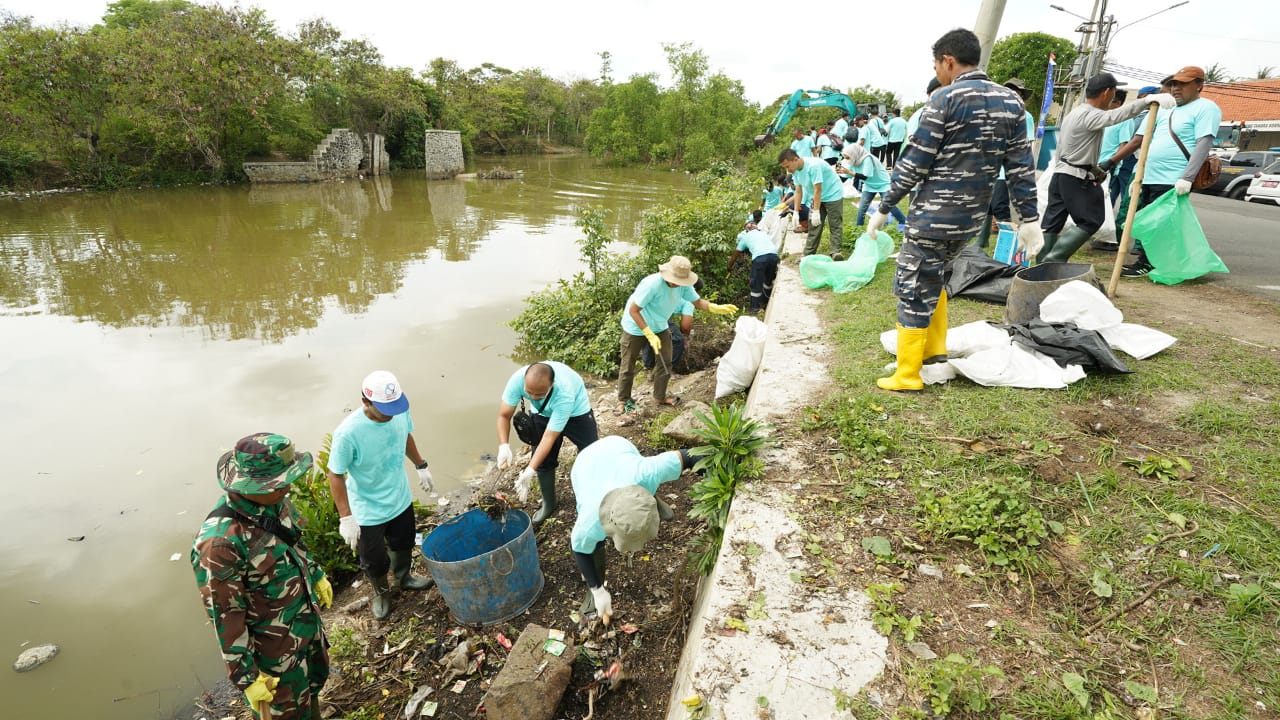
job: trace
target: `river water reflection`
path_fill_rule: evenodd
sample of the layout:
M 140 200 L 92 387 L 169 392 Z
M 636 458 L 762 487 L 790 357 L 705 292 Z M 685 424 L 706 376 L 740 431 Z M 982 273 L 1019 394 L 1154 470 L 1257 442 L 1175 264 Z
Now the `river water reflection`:
M 427 181 L 414 172 L 369 181 L 307 185 L 196 188 L 67 195 L 0 201 L 0 415 L 8 478 L 0 487 L 5 514 L 0 526 L 0 645 L 12 660 L 29 643 L 57 642 L 63 651 L 51 664 L 27 674 L 0 671 L 0 690 L 7 718 L 169 718 L 224 675 L 213 634 L 203 617 L 187 557 L 191 537 L 219 493 L 213 470 L 218 456 L 243 434 L 263 430 L 283 432 L 309 451 L 358 403 L 358 381 L 372 368 L 396 371 L 411 399 L 419 442 L 444 490 L 480 468 L 479 456 L 494 449 L 492 418 L 501 385 L 517 364 L 509 357 L 516 335 L 506 324 L 530 291 L 578 271 L 575 213 L 584 204 L 605 206 L 618 239 L 632 240 L 643 210 L 691 187 L 683 173 L 597 167 L 584 157 L 506 158 L 504 167 L 526 171 L 523 181 Z

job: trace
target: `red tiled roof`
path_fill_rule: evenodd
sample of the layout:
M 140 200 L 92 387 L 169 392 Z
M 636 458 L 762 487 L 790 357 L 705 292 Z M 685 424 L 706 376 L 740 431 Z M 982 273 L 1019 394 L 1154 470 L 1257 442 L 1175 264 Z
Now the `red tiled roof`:
M 1280 120 L 1280 79 L 1272 79 L 1220 84 L 1218 83 L 1207 84 L 1202 92 L 1202 96 L 1212 100 L 1221 108 L 1224 122 L 1259 120 Z

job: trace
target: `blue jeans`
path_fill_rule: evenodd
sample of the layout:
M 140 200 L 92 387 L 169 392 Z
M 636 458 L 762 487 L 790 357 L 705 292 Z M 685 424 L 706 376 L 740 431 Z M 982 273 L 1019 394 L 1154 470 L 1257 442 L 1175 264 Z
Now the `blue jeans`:
M 879 192 L 864 189 L 862 193 L 859 208 L 856 219 L 855 225 L 860 226 L 864 225 L 865 217 L 871 202 Z M 899 224 L 906 225 L 906 220 L 905 216 L 897 206 L 892 206 L 890 213 Z

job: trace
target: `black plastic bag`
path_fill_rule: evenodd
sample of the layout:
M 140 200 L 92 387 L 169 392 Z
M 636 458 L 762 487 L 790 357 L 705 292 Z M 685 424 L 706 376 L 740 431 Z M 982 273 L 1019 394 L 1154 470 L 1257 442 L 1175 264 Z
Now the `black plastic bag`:
M 1013 342 L 1051 357 L 1062 367 L 1073 364 L 1082 366 L 1087 374 L 1122 374 L 1132 372 L 1110 348 L 1107 342 L 1097 331 L 1081 329 L 1071 322 L 1049 323 L 1038 318 L 1027 323 L 1014 325 L 996 325 L 1010 333 Z

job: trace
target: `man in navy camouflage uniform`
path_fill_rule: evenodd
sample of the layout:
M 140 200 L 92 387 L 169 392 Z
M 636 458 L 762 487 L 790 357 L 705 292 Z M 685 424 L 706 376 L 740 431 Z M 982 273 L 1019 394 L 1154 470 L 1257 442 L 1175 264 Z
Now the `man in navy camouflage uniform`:
M 291 441 L 282 435 L 257 432 L 238 441 L 234 449 L 220 457 L 216 471 L 225 494 L 206 519 L 194 541 L 190 557 L 204 605 L 218 637 L 230 681 L 245 693 L 249 705 L 256 713 L 263 702 L 269 703 L 271 719 L 280 720 L 320 718 L 318 695 L 329 674 L 326 638 L 321 623 L 320 608 L 332 604 L 332 588 L 322 569 L 310 558 L 301 542 L 298 511 L 285 497 L 291 484 L 311 470 L 312 455 L 296 452 Z
M 945 360 L 947 323 L 946 279 L 948 266 L 980 228 L 989 207 L 992 183 L 1000 167 L 1005 169 L 1013 203 L 1021 218 L 1017 245 L 1033 256 L 1044 243 L 1038 220 L 1034 172 L 1021 99 L 1014 91 L 996 84 L 977 68 L 982 47 L 974 32 L 958 28 L 943 35 L 933 46 L 935 74 L 944 87 L 932 94 L 918 126 L 894 169 L 892 186 L 866 228 L 871 237 L 886 223 L 889 211 L 917 185 L 921 185 L 908 213 L 908 228 L 897 261 L 894 292 L 899 299 L 897 314 L 897 368 L 894 375 L 876 381 L 880 388 L 897 391 L 918 391 L 924 386 L 919 373 L 924 360 Z

